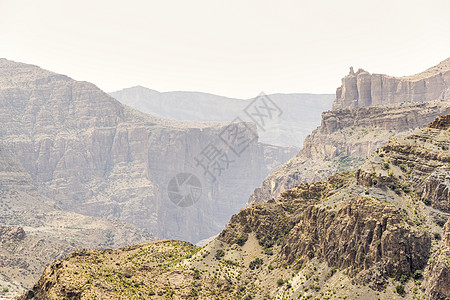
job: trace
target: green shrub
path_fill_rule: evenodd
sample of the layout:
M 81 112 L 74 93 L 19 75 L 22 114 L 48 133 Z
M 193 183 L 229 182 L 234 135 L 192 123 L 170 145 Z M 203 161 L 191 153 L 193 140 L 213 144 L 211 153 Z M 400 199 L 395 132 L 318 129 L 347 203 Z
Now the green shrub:
M 441 240 L 441 234 L 437 232 L 436 232 L 432 234 L 434 235 L 433 236 L 435 240 Z
M 415 279 L 419 279 L 423 277 L 423 274 L 421 270 L 416 270 L 413 275 L 414 280 Z
M 258 268 L 263 264 L 263 260 L 259 258 L 256 258 L 256 259 L 250 262 L 249 267 L 252 270 L 256 269 L 254 268 Z
M 194 270 L 194 275 L 193 277 L 195 280 L 199 280 L 201 278 L 200 273 L 201 272 L 197 269 Z
M 272 248 L 265 248 L 264 251 L 265 254 L 268 255 L 273 255 L 273 251 Z
M 402 284 L 406 283 L 408 281 L 409 277 L 406 275 L 401 275 L 400 279 L 399 280 Z
M 223 257 L 224 257 L 225 253 L 224 250 L 220 249 L 219 248 L 216 252 L 215 257 L 218 261 L 219 260 Z
M 336 267 L 331 267 L 331 268 L 328 273 L 328 275 L 327 273 L 328 277 L 331 277 L 336 273 L 337 269 Z
M 236 242 L 239 246 L 243 246 L 246 242 L 248 238 L 248 236 L 247 235 L 243 235 L 243 236 L 238 237 L 236 241 Z
M 445 219 L 439 219 L 434 222 L 439 226 L 442 227 L 445 225 L 446 221 Z
M 426 198 L 425 198 L 422 200 L 423 202 L 426 206 L 430 206 L 431 204 L 431 203 L 430 199 Z
M 285 283 L 283 279 L 281 278 L 277 280 L 277 285 L 280 286 L 281 286 Z
M 399 294 L 403 296 L 405 294 L 405 290 L 403 285 L 397 285 L 396 288 L 396 292 Z
M 402 190 L 406 193 L 410 193 L 411 189 L 410 185 L 406 184 L 402 185 Z

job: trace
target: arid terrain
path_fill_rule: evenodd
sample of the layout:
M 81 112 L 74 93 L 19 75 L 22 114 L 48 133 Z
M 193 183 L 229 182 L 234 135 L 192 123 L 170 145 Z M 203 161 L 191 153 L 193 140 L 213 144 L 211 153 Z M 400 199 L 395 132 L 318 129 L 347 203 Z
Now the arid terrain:
M 388 144 L 371 153 L 355 173 L 338 173 L 321 182 L 301 184 L 282 193 L 278 199 L 255 204 L 234 215 L 227 226 L 218 237 L 203 248 L 184 242 L 171 240 L 148 243 L 113 250 L 93 251 L 81 250 L 49 266 L 33 289 L 20 299 L 60 299 L 66 297 L 76 299 L 166 298 L 181 299 L 311 299 L 444 299 L 450 295 L 449 271 L 450 240 L 448 163 L 450 159 L 450 115 L 435 120 L 425 128 L 404 137 L 391 139 Z

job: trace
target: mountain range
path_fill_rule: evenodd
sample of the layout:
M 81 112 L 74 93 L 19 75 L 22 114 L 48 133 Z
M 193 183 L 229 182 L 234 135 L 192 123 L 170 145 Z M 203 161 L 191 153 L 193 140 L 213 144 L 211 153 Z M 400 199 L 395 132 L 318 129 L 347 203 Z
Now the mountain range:
M 450 231 L 449 208 L 450 114 L 437 119 L 426 127 L 402 138 L 391 139 L 388 144 L 371 153 L 355 173 L 344 172 L 338 173 L 321 182 L 301 184 L 282 193 L 279 198 L 257 203 L 234 215 L 219 236 L 202 248 L 185 242 L 170 240 L 152 242 L 113 250 L 94 251 L 80 250 L 62 260 L 58 260 L 48 267 L 37 284 L 19 299 L 60 299 L 68 297 L 78 299 L 164 298 L 175 299 L 413 299 L 446 299 L 450 294 Z
M 245 122 L 246 106 L 238 111 L 238 122 L 196 122 L 188 119 L 196 117 L 178 115 L 169 120 L 141 112 L 119 102 L 90 83 L 82 82 L 32 66 L 1 59 L 0 64 L 0 170 L 2 190 L 0 240 L 1 270 L 0 283 L 12 289 L 1 293 L 6 296 L 14 295 L 31 286 L 44 266 L 54 260 L 31 290 L 22 295 L 21 299 L 165 298 L 284 299 L 336 298 L 353 299 L 445 299 L 450 296 L 449 275 L 450 236 L 449 173 L 450 119 L 449 114 L 450 58 L 418 75 L 395 77 L 351 70 L 337 90 L 332 110 L 323 113 L 320 126 L 304 139 L 303 148 L 295 156 L 295 148 L 258 143 L 259 122 Z M 289 122 L 281 121 L 284 113 L 273 95 L 262 95 L 244 103 L 275 104 L 279 118 L 269 118 L 266 129 L 278 123 L 288 133 Z M 198 104 L 201 93 L 193 93 L 191 98 L 181 91 L 180 100 Z M 170 109 L 169 95 L 158 99 L 160 113 Z M 209 237 L 205 246 L 200 247 L 184 241 L 195 242 Z M 134 88 L 133 92 L 147 94 L 148 89 Z M 201 108 L 199 118 L 209 116 Z M 223 108 L 232 117 L 233 108 Z M 218 97 L 210 94 L 205 100 Z
M 141 111 L 167 119 L 193 121 L 215 121 L 230 122 L 242 114 L 243 121 L 252 121 L 253 104 L 258 97 L 250 99 L 235 99 L 206 93 L 194 92 L 167 92 L 163 93 L 140 86 L 137 86 L 110 93 L 111 96 L 123 103 Z M 282 146 L 300 147 L 308 134 L 320 124 L 321 113 L 330 109 L 335 96 L 331 94 L 297 94 L 271 94 L 266 96 L 282 111 L 280 117 L 275 120 L 257 128 L 260 142 L 267 144 Z M 262 107 L 261 113 L 268 114 Z

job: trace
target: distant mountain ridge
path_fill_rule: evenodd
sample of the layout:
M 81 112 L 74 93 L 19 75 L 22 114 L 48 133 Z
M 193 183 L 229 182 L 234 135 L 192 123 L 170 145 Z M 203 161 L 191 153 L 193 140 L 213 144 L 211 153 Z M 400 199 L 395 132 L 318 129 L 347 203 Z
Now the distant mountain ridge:
M 125 104 L 143 112 L 164 118 L 175 120 L 196 121 L 218 121 L 229 122 L 241 114 L 244 110 L 254 99 L 238 99 L 225 97 L 207 93 L 178 91 L 170 92 L 160 92 L 141 86 L 137 86 L 109 93 L 113 97 Z M 277 121 L 269 124 L 262 130 L 258 130 L 260 142 L 273 145 L 301 147 L 304 139 L 320 122 L 321 113 L 330 109 L 335 95 L 329 94 L 297 94 L 271 94 L 267 96 L 282 110 L 282 114 Z M 251 119 L 244 119 L 245 122 Z

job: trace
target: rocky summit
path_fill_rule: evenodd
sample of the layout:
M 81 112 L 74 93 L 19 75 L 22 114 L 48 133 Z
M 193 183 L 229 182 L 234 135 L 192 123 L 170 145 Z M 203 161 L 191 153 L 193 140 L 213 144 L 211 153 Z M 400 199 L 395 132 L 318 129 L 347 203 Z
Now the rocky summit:
M 232 217 L 229 223 L 219 236 L 202 248 L 183 242 L 171 240 L 153 242 L 112 250 L 93 251 L 81 250 L 64 259 L 56 261 L 47 268 L 38 283 L 19 299 L 120 299 L 124 298 L 222 299 L 447 299 L 450 295 L 449 231 L 450 227 L 448 204 L 448 165 L 450 158 L 450 116 L 443 116 L 426 127 L 404 136 L 391 138 L 387 144 L 370 153 L 356 172 L 339 172 L 320 182 L 303 183 L 282 193 L 279 197 L 251 205 Z
M 396 77 L 379 74 L 372 74 L 360 68 L 355 74 L 352 66 L 348 75 L 342 79 L 342 85 L 336 90 L 336 99 L 333 105 L 333 109 L 360 107 L 395 104 L 409 102 L 421 102 L 439 99 L 448 99 L 450 96 L 450 57 L 436 66 L 432 67 L 421 73 L 415 75 L 400 77 Z

